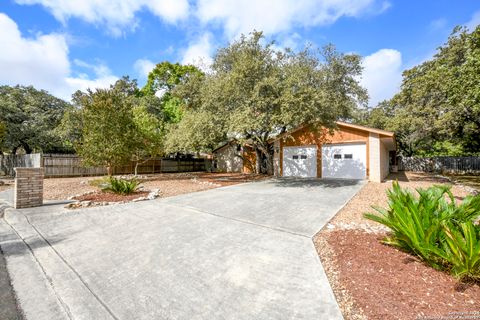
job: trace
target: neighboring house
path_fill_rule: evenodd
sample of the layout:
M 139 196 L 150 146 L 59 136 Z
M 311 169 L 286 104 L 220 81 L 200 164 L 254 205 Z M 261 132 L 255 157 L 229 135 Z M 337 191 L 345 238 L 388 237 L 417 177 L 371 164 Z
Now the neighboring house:
M 367 179 L 371 181 L 380 182 L 388 175 L 390 159 L 395 158 L 396 145 L 394 133 L 377 129 L 341 122 L 337 122 L 337 129 L 331 133 L 328 129 L 309 126 L 302 127 L 288 133 L 276 137 L 272 140 L 274 152 L 274 175 L 288 177 L 311 177 L 355 179 Z M 235 143 L 231 142 L 215 150 L 214 155 L 218 171 L 248 173 L 253 171 L 255 159 L 243 160 L 253 153 L 249 150 L 244 150 Z
M 253 173 L 255 170 L 255 154 L 252 149 L 247 146 L 243 147 L 239 144 L 233 141 L 231 141 L 219 147 L 213 151 L 214 167 L 215 171 L 220 172 L 232 172 Z

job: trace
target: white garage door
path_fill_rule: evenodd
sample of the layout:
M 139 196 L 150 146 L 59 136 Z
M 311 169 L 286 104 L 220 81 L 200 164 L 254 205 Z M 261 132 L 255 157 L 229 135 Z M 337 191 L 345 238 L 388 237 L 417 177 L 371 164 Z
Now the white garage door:
M 283 176 L 288 177 L 317 177 L 317 146 L 301 146 L 297 147 L 283 147 Z
M 327 178 L 338 178 L 361 179 L 366 179 L 366 145 L 362 143 L 363 144 L 340 144 L 322 145 L 322 177 Z

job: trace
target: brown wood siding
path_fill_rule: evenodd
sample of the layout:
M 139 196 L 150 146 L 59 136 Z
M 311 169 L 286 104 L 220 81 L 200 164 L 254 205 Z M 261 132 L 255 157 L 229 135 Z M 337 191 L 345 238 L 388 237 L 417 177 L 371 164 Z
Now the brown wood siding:
M 243 161 L 243 173 L 249 174 L 254 173 L 255 173 L 256 159 L 256 153 L 253 149 L 253 148 L 248 147 L 244 147 L 243 156 L 244 160 Z
M 347 143 L 362 142 L 366 143 L 367 155 L 366 163 L 367 167 L 366 169 L 367 177 L 369 176 L 369 148 L 368 141 L 369 133 L 365 131 L 353 128 L 350 128 L 339 125 L 337 129 L 331 134 L 328 129 L 315 129 L 311 127 L 305 127 L 291 133 L 290 135 L 280 139 L 280 159 L 279 163 L 280 167 L 280 175 L 283 176 L 283 147 L 317 145 L 317 177 L 321 178 L 322 164 L 322 156 L 321 151 L 322 144 Z

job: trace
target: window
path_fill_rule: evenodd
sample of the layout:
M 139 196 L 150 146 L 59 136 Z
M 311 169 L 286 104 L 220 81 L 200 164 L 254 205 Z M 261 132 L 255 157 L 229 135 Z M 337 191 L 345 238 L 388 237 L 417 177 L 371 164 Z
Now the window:
M 353 154 L 344 154 L 344 159 L 353 159 Z
M 341 159 L 342 157 L 342 155 L 340 154 L 334 154 L 334 159 Z
M 298 155 L 293 155 L 293 157 L 291 157 L 295 160 L 298 159 Z
M 301 155 L 301 159 L 307 159 L 307 155 Z

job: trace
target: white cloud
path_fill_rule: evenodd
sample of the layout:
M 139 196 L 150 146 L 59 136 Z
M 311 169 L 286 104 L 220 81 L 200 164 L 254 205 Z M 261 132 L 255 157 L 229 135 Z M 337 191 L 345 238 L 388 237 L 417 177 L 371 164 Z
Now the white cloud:
M 138 76 L 142 78 L 147 78 L 149 73 L 155 68 L 155 63 L 147 59 L 140 59 L 136 60 L 133 66 Z
M 430 23 L 429 27 L 431 31 L 437 31 L 442 30 L 446 28 L 448 23 L 447 19 L 443 18 L 439 18 L 430 22 Z
M 370 97 L 370 106 L 374 106 L 383 100 L 391 98 L 399 89 L 402 78 L 402 57 L 399 51 L 392 49 L 382 49 L 364 58 L 363 63 L 364 70 L 362 78 L 360 81 L 362 85 L 368 90 Z
M 69 98 L 74 91 L 79 90 L 84 91 L 90 88 L 90 89 L 101 88 L 106 88 L 118 80 L 118 77 L 112 74 L 111 70 L 105 65 L 101 63 L 99 64 L 90 64 L 80 60 L 75 59 L 74 64 L 78 66 L 92 71 L 95 75 L 95 79 L 90 79 L 88 75 L 84 73 L 81 74 L 76 77 L 71 76 L 65 77 L 65 88 L 63 89 L 64 93 L 59 93 Z
M 307 41 L 303 40 L 301 36 L 297 33 L 295 32 L 291 34 L 283 34 L 275 36 L 273 40 L 275 41 L 273 45 L 272 44 L 272 49 L 276 51 L 283 51 L 287 48 L 288 48 L 294 51 L 298 51 L 299 49 L 303 49 L 303 48 L 307 43 Z M 265 41 L 270 41 L 270 38 Z
M 472 16 L 471 20 L 466 23 L 467 28 L 471 31 L 473 31 L 479 24 L 480 26 L 480 11 L 476 11 Z
M 149 1 L 145 1 L 147 6 L 153 13 L 167 21 L 167 22 L 174 23 L 187 17 L 189 13 L 189 4 L 187 0 L 161 0 Z
M 4 14 L 0 13 L 0 40 L 2 47 L 0 54 L 0 84 L 15 85 L 32 85 L 39 89 L 44 89 L 61 98 L 69 100 L 73 92 L 79 89 L 84 90 L 88 88 L 106 87 L 117 79 L 105 65 L 91 65 L 77 59 L 74 63 L 78 66 L 89 69 L 95 74 L 95 79 L 90 79 L 85 73 L 75 77 L 71 73 L 71 66 L 68 56 L 68 46 L 64 35 L 56 34 L 39 35 L 34 38 L 27 38 L 23 37 L 14 21 Z
M 189 7 L 188 0 L 14 0 L 19 4 L 28 5 L 39 4 L 45 7 L 58 20 L 65 24 L 70 17 L 75 17 L 90 23 L 106 26 L 109 32 L 115 36 L 120 36 L 127 29 L 132 30 L 138 25 L 135 16 L 139 10 L 146 9 L 167 22 L 174 23 L 187 17 L 189 13 Z
M 229 38 L 235 37 L 241 33 L 245 34 L 255 29 L 270 34 L 288 31 L 295 26 L 304 27 L 331 24 L 342 16 L 355 17 L 374 12 L 382 12 L 390 6 L 389 1 L 369 0 L 277 0 L 273 2 L 269 0 L 199 0 L 197 4 L 197 15 L 201 22 L 221 25 Z
M 211 65 L 212 61 L 213 46 L 212 43 L 212 36 L 210 33 L 206 33 L 194 41 L 190 42 L 188 47 L 184 50 L 183 54 L 182 63 L 185 64 L 193 64 L 203 69 L 207 68 Z
M 64 36 L 59 34 L 40 35 L 33 39 L 22 38 L 20 31 L 15 22 L 6 15 L 0 13 L 0 41 L 2 45 L 0 52 L 0 82 L 11 84 L 22 83 L 25 79 L 29 79 L 30 84 L 52 88 L 59 84 L 58 74 L 69 74 L 68 48 Z
M 62 91 L 55 90 L 58 96 L 66 100 L 70 100 L 72 93 L 78 90 L 85 91 L 88 89 L 107 88 L 118 80 L 118 77 L 111 75 L 106 76 L 93 79 L 78 77 L 69 77 L 65 78 L 65 82 L 66 86 L 64 87 Z

